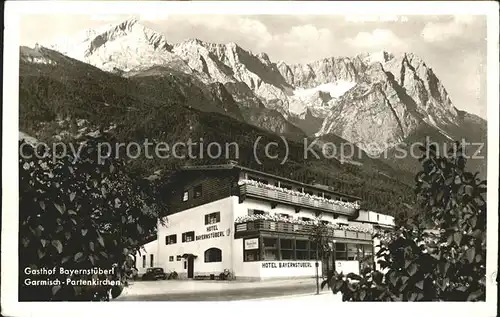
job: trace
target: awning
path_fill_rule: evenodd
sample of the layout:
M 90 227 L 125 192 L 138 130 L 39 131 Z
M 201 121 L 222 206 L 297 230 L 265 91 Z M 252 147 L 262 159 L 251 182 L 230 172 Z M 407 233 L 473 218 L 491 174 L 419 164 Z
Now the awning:
M 181 256 L 186 259 L 191 257 L 192 258 L 197 258 L 197 255 L 195 255 L 191 253 L 186 253 Z

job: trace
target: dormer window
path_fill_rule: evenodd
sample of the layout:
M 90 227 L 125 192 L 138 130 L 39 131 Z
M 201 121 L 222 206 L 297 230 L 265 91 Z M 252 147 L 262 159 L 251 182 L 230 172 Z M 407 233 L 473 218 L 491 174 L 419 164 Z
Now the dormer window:
M 195 187 L 194 188 L 194 198 L 197 198 L 202 196 L 202 186 L 201 184 Z
M 248 209 L 248 214 L 249 216 L 254 215 L 263 215 L 268 214 L 264 211 L 255 209 Z

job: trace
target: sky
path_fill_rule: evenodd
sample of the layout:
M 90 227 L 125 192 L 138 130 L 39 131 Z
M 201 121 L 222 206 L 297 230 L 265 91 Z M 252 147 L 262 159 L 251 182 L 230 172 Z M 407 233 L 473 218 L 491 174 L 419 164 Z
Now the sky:
M 254 53 L 266 52 L 272 61 L 282 60 L 288 63 L 305 63 L 332 56 L 353 56 L 359 53 L 385 50 L 392 53 L 411 52 L 417 54 L 432 68 L 447 90 L 454 104 L 457 108 L 486 118 L 486 16 L 434 16 L 426 15 L 370 17 L 364 16 L 317 15 L 313 16 L 299 15 L 257 15 L 253 16 L 235 15 L 168 15 L 156 14 L 136 16 L 140 22 L 156 31 L 163 33 L 172 44 L 191 38 L 197 38 L 207 42 L 224 43 L 234 42 L 243 48 Z M 20 39 L 21 45 L 33 46 L 37 42 L 44 44 L 54 43 L 58 37 L 73 36 L 85 29 L 98 27 L 112 23 L 118 23 L 130 16 L 50 15 L 32 15 L 21 18 Z

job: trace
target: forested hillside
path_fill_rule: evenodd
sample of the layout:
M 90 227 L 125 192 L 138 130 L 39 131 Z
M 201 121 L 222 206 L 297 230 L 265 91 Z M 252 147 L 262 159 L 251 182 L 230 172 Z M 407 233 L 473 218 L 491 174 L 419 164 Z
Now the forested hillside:
M 70 140 L 80 135 L 100 129 L 112 133 L 116 142 L 135 142 L 142 143 L 147 139 L 151 142 L 166 142 L 170 144 L 192 140 L 196 142 L 202 138 L 205 145 L 214 142 L 222 144 L 234 142 L 239 145 L 239 157 L 233 152 L 217 160 L 203 158 L 204 163 L 215 163 L 229 159 L 237 159 L 240 164 L 304 182 L 314 181 L 332 186 L 336 190 L 363 198 L 362 207 L 395 215 L 414 202 L 411 174 L 398 171 L 379 161 L 362 159 L 358 164 L 342 163 L 335 159 L 304 157 L 304 146 L 298 133 L 288 136 L 289 154 L 285 164 L 281 165 L 285 150 L 280 148 L 280 157 L 276 159 L 264 159 L 263 146 L 269 142 L 282 142 L 280 137 L 268 131 L 238 120 L 239 113 L 211 90 L 183 93 L 187 87 L 196 90 L 185 78 L 179 78 L 173 74 L 164 78 L 159 87 L 173 86 L 168 94 L 155 93 L 154 82 L 150 80 L 142 82 L 137 78 L 126 78 L 102 71 L 94 67 L 69 58 L 55 51 L 40 49 L 41 54 L 52 63 L 35 63 L 21 59 L 20 74 L 20 130 L 43 141 Z M 171 157 L 147 159 L 142 155 L 135 159 L 130 159 L 128 163 L 134 170 L 146 176 L 157 170 L 167 173 L 179 166 L 186 164 L 186 160 Z M 254 160 L 253 149 L 254 141 L 261 137 L 258 153 L 263 165 Z M 229 109 L 235 110 L 227 114 L 222 113 Z

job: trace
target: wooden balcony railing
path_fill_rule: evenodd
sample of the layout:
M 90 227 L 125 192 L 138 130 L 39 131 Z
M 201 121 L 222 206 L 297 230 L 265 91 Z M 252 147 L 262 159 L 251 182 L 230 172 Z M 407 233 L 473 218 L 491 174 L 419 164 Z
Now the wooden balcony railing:
M 260 219 L 241 223 L 235 224 L 235 235 L 238 236 L 248 232 L 268 231 L 273 232 L 292 233 L 310 235 L 314 232 L 314 226 L 310 225 L 295 224 L 278 221 L 264 220 Z M 331 228 L 326 234 L 328 237 L 335 238 L 342 238 L 364 240 L 372 240 L 372 234 L 368 232 L 360 232 L 349 230 L 348 228 L 344 229 L 335 229 Z
M 249 184 L 242 184 L 240 187 L 240 195 L 243 196 L 254 197 L 266 199 L 276 202 L 309 209 L 333 212 L 339 214 L 350 216 L 354 215 L 355 212 L 355 208 L 348 208 L 331 202 L 318 200 L 308 197 L 301 196 L 283 192 L 278 189 L 274 190 L 269 188 L 264 188 Z

